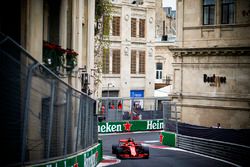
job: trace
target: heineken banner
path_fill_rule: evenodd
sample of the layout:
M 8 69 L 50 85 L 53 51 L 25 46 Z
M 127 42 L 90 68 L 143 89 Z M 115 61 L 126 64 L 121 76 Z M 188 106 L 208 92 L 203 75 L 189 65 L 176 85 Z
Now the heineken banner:
M 98 132 L 101 133 L 108 133 L 125 132 L 132 132 L 139 131 L 156 130 L 162 130 L 163 128 L 163 121 L 162 119 L 158 119 L 156 120 L 142 120 L 130 121 L 112 122 L 102 122 L 98 123 Z
M 102 146 L 101 141 L 100 143 L 89 149 L 85 151 L 72 156 L 66 158 L 48 162 L 40 164 L 34 165 L 31 167 L 95 167 L 102 159 Z

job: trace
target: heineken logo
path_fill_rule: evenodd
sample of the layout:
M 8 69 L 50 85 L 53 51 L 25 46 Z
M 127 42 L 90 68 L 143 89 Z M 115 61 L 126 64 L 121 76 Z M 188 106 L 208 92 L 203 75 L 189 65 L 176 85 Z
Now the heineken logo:
M 123 124 L 125 131 L 132 131 L 130 129 L 132 125 L 133 124 L 128 123 L 130 122 L 125 122 L 127 123 Z
M 110 122 L 107 122 L 103 125 L 99 125 L 98 128 L 98 132 L 104 133 L 104 132 L 108 133 L 109 132 L 121 132 L 122 131 L 122 127 L 121 124 L 114 124 L 112 125 L 108 123 Z
M 151 120 L 149 121 L 147 121 L 147 130 L 154 130 L 163 129 L 163 122 L 158 121 L 160 120 L 155 121 Z
M 103 122 L 99 123 L 98 128 L 98 132 L 101 133 L 107 133 L 124 132 L 140 131 L 151 130 L 158 130 L 163 129 L 163 120 L 140 120 L 138 121 L 131 121 L 121 122 Z

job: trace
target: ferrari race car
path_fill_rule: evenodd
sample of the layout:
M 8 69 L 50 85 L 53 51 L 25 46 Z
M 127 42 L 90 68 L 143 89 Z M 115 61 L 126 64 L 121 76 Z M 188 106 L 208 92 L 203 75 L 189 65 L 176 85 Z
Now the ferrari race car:
M 116 154 L 117 158 L 143 158 L 148 159 L 149 157 L 149 148 L 141 145 L 141 144 L 134 142 L 134 140 L 130 138 L 126 139 L 123 139 L 119 140 L 119 143 L 115 145 L 112 145 L 112 154 Z

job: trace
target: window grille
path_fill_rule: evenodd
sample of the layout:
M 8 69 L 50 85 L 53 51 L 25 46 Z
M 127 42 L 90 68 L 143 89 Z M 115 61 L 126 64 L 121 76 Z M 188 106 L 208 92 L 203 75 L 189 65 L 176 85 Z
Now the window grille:
M 136 37 L 136 29 L 137 31 L 136 26 L 136 18 L 132 18 L 131 21 L 131 37 Z
M 102 69 L 104 74 L 108 74 L 109 72 L 109 49 L 104 49 L 103 52 L 103 64 Z
M 140 19 L 139 22 L 139 37 L 141 38 L 145 38 L 145 19 Z
M 136 52 L 137 51 L 133 50 L 131 52 L 131 74 L 136 74 Z
M 112 56 L 113 61 L 111 62 L 113 63 L 112 66 L 112 73 L 115 74 L 120 74 L 120 50 L 118 49 L 116 49 L 112 51 L 113 55 Z
M 114 16 L 112 22 L 112 35 L 115 36 L 120 36 L 120 17 L 118 16 Z
M 145 74 L 145 51 L 139 51 L 139 74 Z

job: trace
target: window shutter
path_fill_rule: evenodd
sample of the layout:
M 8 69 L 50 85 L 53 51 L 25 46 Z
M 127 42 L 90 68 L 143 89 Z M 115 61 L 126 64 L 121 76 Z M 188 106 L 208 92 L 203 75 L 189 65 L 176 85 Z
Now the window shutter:
M 114 16 L 112 22 L 112 35 L 115 36 L 120 36 L 120 17 L 116 16 Z
M 104 49 L 103 52 L 103 61 L 102 68 L 103 74 L 108 74 L 109 72 L 109 49 Z
M 131 37 L 136 37 L 136 18 L 132 18 L 131 21 Z
M 139 54 L 139 74 L 145 74 L 145 51 L 140 51 Z
M 139 36 L 140 38 L 144 38 L 145 36 L 145 19 L 140 19 L 139 22 Z
M 112 73 L 115 74 L 120 74 L 120 50 L 117 49 L 112 51 L 113 55 L 112 53 L 113 57 L 112 55 L 113 62 L 111 63 L 113 63 L 112 66 Z
M 131 74 L 136 74 L 136 51 L 135 50 L 131 50 Z

